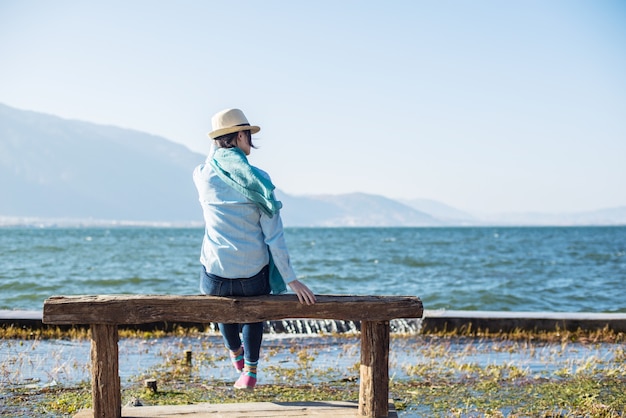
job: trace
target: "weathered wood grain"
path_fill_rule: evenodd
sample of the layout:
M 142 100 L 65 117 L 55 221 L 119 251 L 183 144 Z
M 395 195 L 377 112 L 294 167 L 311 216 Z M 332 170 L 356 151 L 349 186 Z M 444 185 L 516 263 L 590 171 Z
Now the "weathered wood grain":
M 191 405 L 169 405 L 126 407 L 122 408 L 122 417 L 127 418 L 230 418 L 255 417 L 309 417 L 324 418 L 353 417 L 358 416 L 358 408 L 356 402 L 338 401 L 315 401 L 311 402 L 264 402 L 242 403 L 225 403 L 219 404 L 211 403 L 203 403 Z M 77 413 L 73 418 L 93 418 L 93 409 L 84 409 Z M 393 402 L 389 400 L 389 418 L 398 418 Z
M 390 325 L 388 321 L 363 321 L 361 325 L 361 350 L 359 404 L 359 415 L 371 417 L 388 417 L 388 409 L 389 379 L 388 374 L 389 342 Z
M 100 418 L 121 417 L 121 389 L 119 373 L 118 330 L 116 325 L 108 325 L 92 324 L 91 329 L 92 392 L 94 417 Z
M 240 323 L 299 318 L 306 319 L 333 319 L 349 321 L 361 321 L 361 343 L 360 392 L 358 410 L 358 415 L 371 417 L 388 416 L 388 371 L 390 320 L 398 318 L 422 318 L 423 308 L 420 299 L 413 296 L 357 296 L 329 295 L 317 296 L 317 303 L 310 305 L 301 304 L 295 295 L 244 297 L 231 297 L 164 295 L 98 295 L 94 296 L 63 296 L 51 297 L 44 302 L 43 322 L 49 324 L 90 324 L 92 333 L 92 382 L 93 416 L 121 418 L 121 401 L 118 356 L 118 325 L 161 322 L 230 323 Z
M 423 313 L 422 303 L 418 297 L 410 296 L 355 296 L 333 295 L 317 296 L 317 303 L 313 305 L 300 304 L 295 294 L 249 297 L 234 297 L 162 295 L 109 295 L 87 296 L 58 296 L 47 299 L 44 304 L 43 322 L 49 324 L 140 324 L 158 322 L 185 322 L 208 323 L 212 322 L 233 323 L 242 323 L 295 318 L 334 319 L 353 321 L 383 321 L 399 318 L 421 318 Z

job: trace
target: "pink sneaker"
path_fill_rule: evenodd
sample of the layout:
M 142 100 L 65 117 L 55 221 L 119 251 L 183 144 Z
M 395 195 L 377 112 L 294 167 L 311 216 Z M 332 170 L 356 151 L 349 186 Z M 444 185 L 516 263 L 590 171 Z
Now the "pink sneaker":
M 244 367 L 244 351 L 242 346 L 237 352 L 233 352 L 229 350 L 229 353 L 231 361 L 236 370 L 241 373 L 243 371 Z
M 257 381 L 256 377 L 250 376 L 247 372 L 243 372 L 234 385 L 234 388 L 237 389 L 248 391 L 253 391 Z

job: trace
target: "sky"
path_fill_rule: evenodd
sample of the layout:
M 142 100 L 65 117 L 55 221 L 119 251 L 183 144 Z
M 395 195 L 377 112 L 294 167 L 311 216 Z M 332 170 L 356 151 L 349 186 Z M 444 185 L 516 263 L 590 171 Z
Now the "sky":
M 617 0 L 405 1 L 252 1 L 0 0 L 0 103 L 20 109 L 153 133 L 206 155 L 210 145 L 211 116 L 224 108 L 242 108 L 251 123 L 261 126 L 249 162 L 269 172 L 278 189 L 296 195 L 362 192 L 403 199 L 432 199 L 472 213 L 527 212 L 575 212 L 626 205 L 626 2 Z

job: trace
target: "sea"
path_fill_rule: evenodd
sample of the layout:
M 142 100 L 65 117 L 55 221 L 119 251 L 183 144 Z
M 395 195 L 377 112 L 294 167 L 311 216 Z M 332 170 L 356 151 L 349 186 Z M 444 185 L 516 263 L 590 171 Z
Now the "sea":
M 605 227 L 448 227 L 426 228 L 285 228 L 292 263 L 299 279 L 305 283 L 317 294 L 367 295 L 408 295 L 420 297 L 426 310 L 513 311 L 524 312 L 626 312 L 626 226 Z M 40 311 L 46 298 L 56 295 L 116 294 L 165 294 L 188 295 L 199 294 L 199 253 L 203 235 L 203 228 L 117 226 L 79 227 L 13 227 L 0 227 L 0 310 Z

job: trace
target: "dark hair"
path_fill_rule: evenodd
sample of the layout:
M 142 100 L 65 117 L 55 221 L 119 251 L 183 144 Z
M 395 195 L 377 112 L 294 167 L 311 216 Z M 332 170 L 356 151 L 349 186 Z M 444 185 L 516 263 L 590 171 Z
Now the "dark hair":
M 218 147 L 223 148 L 232 148 L 236 147 L 236 139 L 239 132 L 240 131 L 232 133 L 227 134 L 214 138 L 216 142 Z M 247 138 L 249 144 L 251 148 L 256 148 L 252 142 L 252 134 L 250 130 L 247 130 L 248 134 Z

